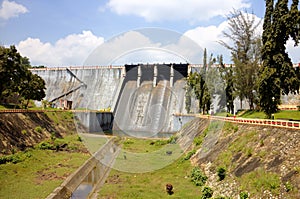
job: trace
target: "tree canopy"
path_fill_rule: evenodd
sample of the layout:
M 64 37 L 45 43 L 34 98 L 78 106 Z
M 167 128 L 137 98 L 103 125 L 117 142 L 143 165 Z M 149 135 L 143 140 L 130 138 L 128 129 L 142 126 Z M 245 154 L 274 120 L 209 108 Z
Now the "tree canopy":
M 23 99 L 27 100 L 27 106 L 30 99 L 35 100 L 42 100 L 45 96 L 45 84 L 44 80 L 37 75 L 32 73 L 29 69 L 31 67 L 28 57 L 22 57 L 17 51 L 14 45 L 7 48 L 0 46 L 0 101 L 3 102 L 10 97 L 14 97 L 20 100 Z
M 229 97 L 234 95 L 238 96 L 240 100 L 247 99 L 252 110 L 254 107 L 254 95 L 253 93 L 256 89 L 256 81 L 258 74 L 258 69 L 260 62 L 261 41 L 260 36 L 256 32 L 257 27 L 261 24 L 257 22 L 254 15 L 241 12 L 243 11 L 234 10 L 228 17 L 229 22 L 228 31 L 223 32 L 224 36 L 230 40 L 233 44 L 228 44 L 223 41 L 219 43 L 231 51 L 231 56 L 234 63 L 235 67 L 231 69 L 231 73 L 226 73 L 233 78 L 232 82 L 227 82 L 231 84 L 228 88 L 231 87 L 235 87 L 225 92 L 231 92 L 235 91 L 235 94 L 228 94 Z M 232 103 L 233 99 L 228 99 L 230 104 Z
M 270 118 L 272 113 L 276 112 L 278 109 L 277 105 L 281 103 L 280 98 L 281 94 L 297 93 L 299 89 L 299 80 L 290 58 L 286 50 L 286 44 L 289 38 L 291 38 L 295 41 L 295 45 L 298 45 L 299 39 L 299 15 L 298 6 L 299 0 L 293 0 L 290 9 L 288 5 L 289 1 L 287 0 L 277 0 L 275 4 L 273 0 L 265 0 L 266 8 L 263 27 L 262 44 L 263 42 L 262 53 L 262 59 L 263 63 L 260 69 L 260 74 L 258 82 L 259 100 L 262 109 Z

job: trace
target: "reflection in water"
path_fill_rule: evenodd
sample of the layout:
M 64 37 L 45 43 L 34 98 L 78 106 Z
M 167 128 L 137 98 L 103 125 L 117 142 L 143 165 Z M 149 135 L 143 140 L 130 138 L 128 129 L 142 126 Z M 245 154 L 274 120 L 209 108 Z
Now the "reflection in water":
M 92 184 L 87 184 L 84 183 L 80 184 L 78 188 L 72 193 L 71 199 L 82 199 L 87 198 L 89 194 L 92 190 L 93 186 Z
M 114 139 L 111 139 L 98 151 L 79 169 L 75 175 L 75 179 L 82 179 L 80 176 L 87 175 L 78 186 L 76 190 L 72 194 L 70 198 L 73 199 L 79 199 L 93 197 L 94 195 L 99 189 L 105 179 L 111 168 L 114 163 L 114 161 L 119 152 L 117 145 L 114 144 Z

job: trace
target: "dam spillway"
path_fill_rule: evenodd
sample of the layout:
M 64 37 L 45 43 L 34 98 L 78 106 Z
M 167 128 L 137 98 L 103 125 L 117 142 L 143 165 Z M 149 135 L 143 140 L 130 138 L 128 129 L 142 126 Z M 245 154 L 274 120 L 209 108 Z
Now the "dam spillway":
M 86 67 L 46 69 L 32 69 L 32 72 L 39 75 L 45 80 L 47 89 L 46 92 L 46 100 L 51 101 L 58 106 L 60 99 L 72 101 L 72 107 L 75 109 L 95 110 L 108 109 L 113 113 L 113 123 L 112 128 L 119 131 L 141 133 L 148 136 L 153 136 L 159 132 L 173 132 L 178 130 L 178 126 L 174 125 L 174 113 L 185 113 L 184 99 L 185 101 L 185 79 L 188 73 L 189 64 L 132 64 L 119 67 Z M 99 115 L 89 116 L 88 120 L 82 115 L 78 118 L 82 121 L 88 121 L 88 126 L 92 126 L 93 131 L 97 131 L 97 125 L 99 125 L 99 131 L 102 131 L 99 122 Z

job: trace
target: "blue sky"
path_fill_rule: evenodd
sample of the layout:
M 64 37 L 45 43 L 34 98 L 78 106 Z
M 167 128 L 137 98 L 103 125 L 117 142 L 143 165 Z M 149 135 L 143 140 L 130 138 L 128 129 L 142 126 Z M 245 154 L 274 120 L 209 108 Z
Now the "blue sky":
M 184 1 L 180 0 L 116 0 L 43 0 L 36 1 L 28 0 L 2 0 L 0 6 L 0 41 L 3 46 L 16 45 L 23 56 L 28 56 L 33 65 L 59 66 L 78 65 L 84 64 L 87 57 L 100 45 L 121 35 L 141 28 L 152 27 L 170 30 L 186 36 L 190 38 L 203 48 L 207 48 L 208 52 L 215 55 L 224 54 L 226 62 L 230 62 L 230 53 L 225 49 L 219 45 L 216 41 L 222 39 L 222 32 L 226 25 L 226 19 L 225 15 L 234 9 L 245 9 L 250 13 L 254 13 L 258 20 L 264 17 L 264 0 L 211 0 L 207 1 L 195 0 L 188 0 Z M 299 49 L 291 49 L 295 55 L 292 60 L 295 62 L 300 62 L 300 55 L 298 58 L 296 51 Z M 131 37 L 132 44 L 136 42 L 136 37 Z M 145 42 L 146 35 L 144 35 L 143 42 Z M 121 44 L 116 43 L 116 46 L 121 46 Z

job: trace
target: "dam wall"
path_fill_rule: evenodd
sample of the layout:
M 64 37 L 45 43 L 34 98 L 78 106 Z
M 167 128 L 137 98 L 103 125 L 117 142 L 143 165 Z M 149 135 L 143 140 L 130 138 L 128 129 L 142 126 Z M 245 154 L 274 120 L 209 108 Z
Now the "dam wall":
M 72 101 L 72 109 L 99 110 L 103 109 L 111 111 L 113 115 L 106 115 L 94 113 L 80 113 L 76 115 L 85 127 L 86 126 L 89 132 L 100 132 L 106 129 L 111 129 L 126 132 L 124 133 L 133 132 L 135 136 L 141 131 L 143 135 L 154 136 L 161 132 L 174 132 L 180 130 L 180 125 L 173 122 L 179 120 L 173 115 L 177 113 L 185 113 L 185 87 L 186 83 L 185 79 L 187 76 L 189 68 L 189 64 L 139 64 L 135 65 L 126 65 L 122 67 L 114 67 L 64 68 L 42 69 L 32 69 L 31 71 L 44 79 L 46 83 L 46 100 L 53 102 L 58 108 L 60 105 L 60 100 Z
M 187 76 L 188 64 L 146 64 L 144 65 L 125 65 L 126 71 L 126 75 L 118 98 L 118 102 L 115 111 L 114 130 L 120 130 L 129 135 L 136 135 L 136 132 L 141 132 L 143 135 L 145 131 L 149 137 L 156 137 L 159 132 L 174 132 L 178 130 L 173 124 L 174 114 L 185 112 L 184 99 L 185 101 L 185 77 Z M 181 73 L 174 69 L 175 67 L 181 69 Z
M 85 126 L 85 130 L 89 133 L 93 133 L 106 132 L 108 133 L 112 131 L 113 129 L 113 125 L 114 117 L 112 113 L 110 112 L 75 112 L 74 114 L 76 118 L 77 121 L 80 121 L 81 124 Z M 82 132 L 80 133 L 85 133 L 83 132 Z
M 59 107 L 59 99 L 63 99 L 65 100 L 72 101 L 72 108 L 74 109 L 79 108 L 93 110 L 98 110 L 103 109 L 112 108 L 113 104 L 115 100 L 114 97 L 118 95 L 117 93 L 119 88 L 122 84 L 123 77 L 122 72 L 123 68 L 93 68 L 89 69 L 77 68 L 73 69 L 63 68 L 55 68 L 57 69 L 45 70 L 41 70 L 39 69 L 35 70 L 31 70 L 33 73 L 38 75 L 44 79 L 46 84 L 46 100 L 54 102 Z

